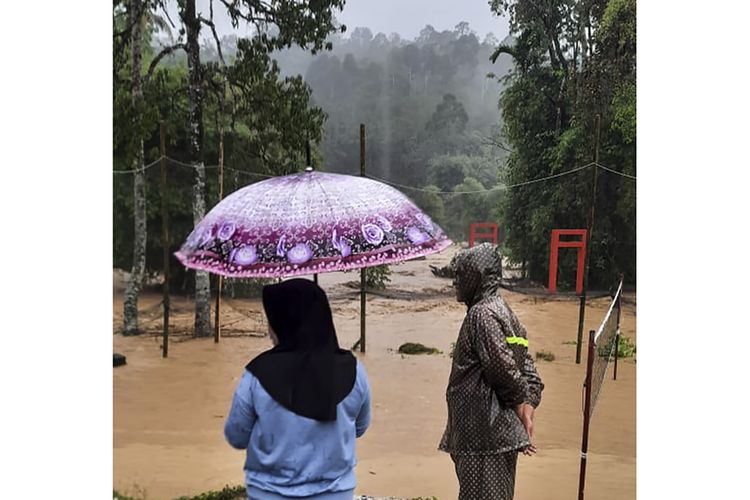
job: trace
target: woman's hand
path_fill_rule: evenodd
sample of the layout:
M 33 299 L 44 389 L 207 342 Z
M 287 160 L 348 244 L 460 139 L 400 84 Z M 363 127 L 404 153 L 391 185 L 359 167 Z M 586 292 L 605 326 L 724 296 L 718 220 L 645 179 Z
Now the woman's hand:
M 528 435 L 531 441 L 533 438 L 533 425 L 534 407 L 527 403 L 523 403 L 516 406 L 514 409 Z M 533 442 L 529 446 L 522 450 L 522 454 L 529 456 L 535 454 L 537 450 Z

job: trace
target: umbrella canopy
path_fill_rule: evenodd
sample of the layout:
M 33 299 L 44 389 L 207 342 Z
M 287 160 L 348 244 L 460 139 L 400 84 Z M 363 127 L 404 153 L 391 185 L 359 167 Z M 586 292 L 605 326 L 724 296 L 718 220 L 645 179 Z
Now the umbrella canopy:
M 452 243 L 437 225 L 401 192 L 385 184 L 363 177 L 308 171 L 302 173 L 269 179 L 238 190 L 217 204 L 194 229 L 176 255 L 186 267 L 203 270 L 229 277 L 271 277 L 294 276 L 360 268 L 403 261 L 441 251 Z

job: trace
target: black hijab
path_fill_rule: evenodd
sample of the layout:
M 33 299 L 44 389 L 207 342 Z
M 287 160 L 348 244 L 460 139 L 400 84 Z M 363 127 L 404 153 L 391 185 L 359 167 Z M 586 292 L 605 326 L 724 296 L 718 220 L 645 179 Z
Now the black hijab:
M 321 421 L 336 421 L 336 407 L 352 390 L 356 377 L 356 359 L 351 352 L 339 348 L 329 303 L 325 292 L 311 281 L 303 279 L 292 279 L 278 284 L 268 285 L 263 288 L 263 304 L 269 322 L 279 341 L 278 345 L 254 358 L 246 367 L 260 382 L 263 387 L 276 402 L 298 415 Z

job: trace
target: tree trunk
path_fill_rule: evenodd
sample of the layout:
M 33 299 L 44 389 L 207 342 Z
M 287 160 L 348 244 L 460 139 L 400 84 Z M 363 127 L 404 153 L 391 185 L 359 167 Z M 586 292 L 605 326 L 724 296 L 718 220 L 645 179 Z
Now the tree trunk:
M 138 322 L 138 297 L 144 277 L 145 268 L 147 233 L 145 173 L 142 169 L 144 164 L 144 144 L 140 132 L 140 111 L 136 111 L 133 120 L 133 133 L 137 134 L 135 153 L 133 160 L 134 180 L 134 241 L 132 266 L 124 297 L 124 326 L 123 335 L 134 335 L 139 333 Z M 141 0 L 130 0 L 128 9 L 131 27 L 131 35 L 130 46 L 131 50 L 132 82 L 131 98 L 134 109 L 139 110 L 142 104 L 141 53 L 142 18 L 145 8 Z
M 203 125 L 202 120 L 202 102 L 203 98 L 202 75 L 200 60 L 199 36 L 201 25 L 196 15 L 195 0 L 186 0 L 183 15 L 183 20 L 186 27 L 187 41 L 187 57 L 189 77 L 189 155 L 190 163 L 195 167 L 195 177 L 193 187 L 193 214 L 194 224 L 198 224 L 205 214 L 205 169 L 202 156 Z M 199 337 L 211 335 L 212 331 L 211 321 L 210 282 L 208 273 L 204 271 L 195 271 L 195 295 L 196 293 L 194 335 Z

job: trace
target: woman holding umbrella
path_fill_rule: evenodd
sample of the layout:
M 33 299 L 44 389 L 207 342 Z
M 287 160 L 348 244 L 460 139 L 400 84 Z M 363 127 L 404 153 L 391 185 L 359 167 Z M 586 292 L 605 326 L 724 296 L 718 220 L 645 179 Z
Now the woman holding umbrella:
M 263 288 L 263 302 L 274 347 L 258 356 L 248 364 L 235 392 L 230 412 L 225 423 L 225 437 L 232 447 L 248 450 L 244 468 L 248 497 L 254 500 L 273 500 L 301 497 L 318 500 L 352 500 L 355 486 L 355 441 L 365 433 L 370 421 L 370 391 L 365 369 L 350 352 L 339 348 L 329 303 L 324 291 L 309 280 L 293 279 Z

